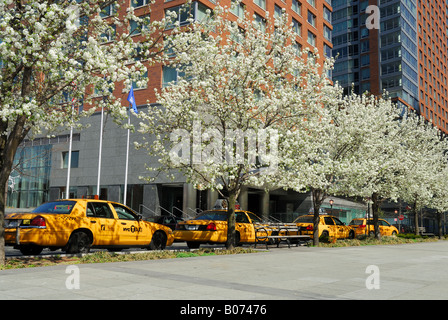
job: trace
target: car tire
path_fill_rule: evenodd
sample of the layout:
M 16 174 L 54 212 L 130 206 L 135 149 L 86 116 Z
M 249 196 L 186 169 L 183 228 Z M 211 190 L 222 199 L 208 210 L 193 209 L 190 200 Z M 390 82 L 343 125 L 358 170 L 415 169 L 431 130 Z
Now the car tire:
M 86 233 L 82 231 L 77 231 L 79 232 L 74 232 L 70 237 L 67 247 L 66 252 L 70 254 L 87 253 L 89 253 L 91 245 L 92 242 L 90 238 Z
M 354 239 L 355 238 L 355 234 L 353 230 L 349 232 L 349 234 L 348 239 Z
M 160 231 L 156 231 L 153 235 L 151 241 L 149 245 L 149 250 L 161 250 L 165 249 L 167 240 L 167 238 L 164 232 Z
M 26 245 L 24 246 L 20 246 L 19 251 L 24 255 L 38 255 L 42 252 L 43 248 L 43 247 L 35 245 Z
M 189 249 L 198 249 L 200 247 L 200 243 L 198 242 L 193 242 L 187 241 L 187 245 Z
M 395 231 L 393 231 L 392 234 L 392 236 L 397 236 L 397 232 Z
M 236 232 L 235 235 L 235 245 L 238 246 L 242 246 L 241 240 L 240 242 L 241 237 L 239 232 Z

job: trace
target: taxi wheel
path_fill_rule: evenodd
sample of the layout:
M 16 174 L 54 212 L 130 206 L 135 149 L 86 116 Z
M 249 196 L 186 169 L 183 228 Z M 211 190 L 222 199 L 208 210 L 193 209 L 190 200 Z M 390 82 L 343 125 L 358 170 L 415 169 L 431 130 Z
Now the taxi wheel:
M 350 239 L 354 239 L 355 238 L 355 234 L 353 230 L 349 232 L 349 234 L 348 238 Z
M 38 246 L 34 245 L 28 245 L 24 246 L 20 246 L 19 251 L 24 255 L 38 255 L 42 252 L 43 248 L 43 247 Z
M 196 242 L 191 242 L 187 241 L 187 245 L 189 249 L 198 249 L 200 247 L 200 243 Z
M 91 240 L 87 234 L 85 232 L 79 231 L 80 232 L 76 232 L 71 235 L 69 240 L 66 252 L 71 254 L 80 253 L 88 253 L 90 250 L 91 244 Z
M 166 246 L 166 241 L 167 241 L 165 233 L 161 231 L 156 231 L 153 235 L 152 239 L 149 245 L 149 249 L 152 250 L 163 250 Z

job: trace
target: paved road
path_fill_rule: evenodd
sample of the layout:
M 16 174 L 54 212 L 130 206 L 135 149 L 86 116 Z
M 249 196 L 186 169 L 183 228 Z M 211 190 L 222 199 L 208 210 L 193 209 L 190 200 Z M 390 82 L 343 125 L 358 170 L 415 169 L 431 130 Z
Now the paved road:
M 347 299 L 448 299 L 448 240 L 439 242 L 389 246 L 378 246 L 335 248 L 284 247 L 271 249 L 267 252 L 248 254 L 116 263 L 75 265 L 71 267 L 59 266 L 0 271 L 0 299 L 134 299 L 195 300 L 201 301 L 212 299 L 234 300 Z

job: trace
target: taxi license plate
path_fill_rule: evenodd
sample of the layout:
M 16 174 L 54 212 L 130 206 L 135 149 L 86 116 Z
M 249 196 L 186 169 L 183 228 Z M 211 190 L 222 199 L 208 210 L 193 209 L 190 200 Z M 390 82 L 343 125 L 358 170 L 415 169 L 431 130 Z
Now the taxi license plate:
M 198 225 L 185 225 L 185 229 L 191 231 L 197 230 L 198 229 Z
M 5 220 L 5 228 L 16 228 L 21 225 L 21 220 L 19 219 L 15 219 L 13 220 Z

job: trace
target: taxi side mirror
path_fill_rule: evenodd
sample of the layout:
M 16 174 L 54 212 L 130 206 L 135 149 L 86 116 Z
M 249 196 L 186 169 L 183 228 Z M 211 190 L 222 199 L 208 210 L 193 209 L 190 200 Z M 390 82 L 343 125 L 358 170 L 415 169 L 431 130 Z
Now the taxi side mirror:
M 142 221 L 143 220 L 143 216 L 140 214 L 138 214 L 137 217 L 138 221 Z

